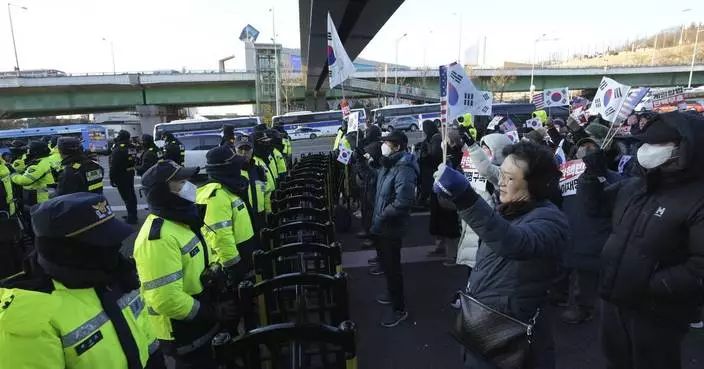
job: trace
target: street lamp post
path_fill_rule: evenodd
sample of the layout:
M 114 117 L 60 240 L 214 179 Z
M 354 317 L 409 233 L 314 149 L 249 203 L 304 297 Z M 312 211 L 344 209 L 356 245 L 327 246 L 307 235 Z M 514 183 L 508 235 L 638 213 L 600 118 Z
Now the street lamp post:
M 111 52 L 112 67 L 113 71 L 113 75 L 116 75 L 116 66 L 115 59 L 114 44 L 112 40 L 108 40 L 107 38 L 103 37 L 102 40 L 109 43 Z
M 457 15 L 459 18 L 459 23 L 458 42 L 458 46 L 457 63 L 461 64 L 460 58 L 461 58 L 462 35 L 463 29 L 463 18 L 461 13 L 453 13 L 453 15 Z
M 276 42 L 275 19 L 275 10 L 273 7 L 269 10 L 272 14 L 272 26 L 273 36 L 272 40 L 274 49 L 274 58 L 275 80 L 275 107 L 276 115 L 280 115 L 280 87 L 279 64 L 277 46 Z
M 693 73 L 694 66 L 695 62 L 697 48 L 698 42 L 699 33 L 704 30 L 700 29 L 700 27 L 698 23 L 695 38 L 694 49 L 693 47 L 692 57 L 689 76 L 688 83 L 688 88 L 691 88 Z
M 535 91 L 534 78 L 535 65 L 536 60 L 537 44 L 544 41 L 554 41 L 559 39 L 555 38 L 548 39 L 544 38 L 547 34 L 543 34 L 534 40 L 533 54 L 531 64 L 530 87 L 530 94 L 529 98 L 531 103 L 533 102 L 533 92 Z
M 23 10 L 27 10 L 28 8 L 23 6 L 19 6 L 11 3 L 7 3 L 8 14 L 10 27 L 13 46 L 15 61 L 16 61 L 15 70 L 16 68 L 17 77 L 20 77 L 20 69 L 17 49 L 12 16 L 12 7 L 18 7 Z
M 687 25 L 683 22 L 681 29 L 681 32 L 679 41 L 679 45 L 682 45 L 683 43 L 683 38 L 685 31 L 685 25 Z M 686 13 L 692 10 L 691 8 L 689 8 L 681 10 L 682 13 Z
M 395 52 L 394 79 L 395 88 L 394 95 L 394 99 L 396 103 L 396 101 L 398 97 L 398 63 L 398 51 L 399 45 L 401 40 L 407 36 L 407 33 L 404 33 L 403 35 L 396 40 L 395 47 Z

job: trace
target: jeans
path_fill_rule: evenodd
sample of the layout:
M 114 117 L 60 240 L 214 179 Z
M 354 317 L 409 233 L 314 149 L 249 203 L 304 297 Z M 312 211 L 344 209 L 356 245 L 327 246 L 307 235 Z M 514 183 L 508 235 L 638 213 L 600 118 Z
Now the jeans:
M 602 309 L 602 321 L 601 332 L 602 348 L 607 364 L 606 369 L 681 369 L 681 356 L 680 347 L 688 328 L 689 322 L 678 320 L 676 316 L 671 319 L 649 316 L 638 311 L 620 307 L 608 302 L 603 302 Z
M 375 241 L 378 252 L 380 265 L 385 274 L 387 281 L 388 294 L 391 299 L 393 307 L 395 311 L 401 311 L 405 310 L 405 303 L 403 285 L 403 279 L 401 261 L 401 252 L 402 243 L 401 239 L 393 239 L 376 236 Z

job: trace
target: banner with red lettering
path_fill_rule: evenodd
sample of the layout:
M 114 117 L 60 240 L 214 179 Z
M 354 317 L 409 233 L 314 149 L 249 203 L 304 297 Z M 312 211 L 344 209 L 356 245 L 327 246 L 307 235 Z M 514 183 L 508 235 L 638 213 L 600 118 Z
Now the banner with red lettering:
M 559 183 L 560 189 L 563 197 L 568 196 L 575 195 L 577 191 L 577 181 L 579 177 L 583 174 L 586 168 L 584 163 L 581 159 L 569 161 L 561 165 L 560 169 L 562 173 L 562 176 Z
M 466 178 L 470 181 L 471 186 L 477 191 L 486 191 L 486 187 L 487 179 L 479 173 L 478 169 L 473 164 L 470 159 L 469 151 L 464 149 L 463 156 L 461 162 L 461 166 Z

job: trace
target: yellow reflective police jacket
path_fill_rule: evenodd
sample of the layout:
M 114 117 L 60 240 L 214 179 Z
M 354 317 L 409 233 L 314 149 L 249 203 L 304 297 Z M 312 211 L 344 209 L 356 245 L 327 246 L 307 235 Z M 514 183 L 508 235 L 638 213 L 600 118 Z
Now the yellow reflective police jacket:
M 336 137 L 334 141 L 332 151 L 337 150 L 341 141 L 345 134 L 345 133 L 341 128 L 339 129 L 338 129 Z
M 292 154 L 292 144 L 290 139 L 288 138 L 283 138 L 282 140 L 284 147 L 284 149 L 283 154 L 290 157 Z
M 40 204 L 49 199 L 49 196 L 47 186 L 55 183 L 51 170 L 51 166 L 49 157 L 41 158 L 37 163 L 27 167 L 23 174 L 14 174 L 11 176 L 12 182 L 23 187 L 25 193 L 26 205 Z
M 62 159 L 61 155 L 59 151 L 58 146 L 51 148 L 51 150 L 48 159 L 52 168 L 55 172 L 59 172 L 63 170 Z
M 8 215 L 12 216 L 15 212 L 15 206 L 13 194 L 13 189 L 12 182 L 10 178 L 10 170 L 7 166 L 4 160 L 0 157 L 0 184 L 4 191 L 5 197 L 0 200 L 4 202 L 4 204 L 0 206 L 0 210 L 7 208 Z
M 254 157 L 255 164 L 256 164 L 263 168 L 266 176 L 267 176 L 266 180 L 265 203 L 265 209 L 268 215 L 272 212 L 271 196 L 276 188 L 276 180 L 264 161 L 258 157 Z
M 205 226 L 203 230 L 207 242 L 212 249 L 216 260 L 225 268 L 232 268 L 238 275 L 243 276 L 248 272 L 251 265 L 251 254 L 254 250 L 255 245 L 254 234 L 248 208 L 244 200 L 219 183 L 208 183 L 198 189 L 196 200 L 197 204 L 207 205 L 205 217 Z M 242 263 L 242 257 L 248 258 Z
M 270 155 L 268 164 L 262 159 L 258 157 L 254 157 L 255 161 L 262 164 L 264 166 L 268 169 L 273 179 L 274 186 L 275 188 L 278 182 L 279 175 L 276 162 L 272 155 Z
M 204 289 L 200 278 L 206 267 L 206 252 L 210 253 L 208 246 L 203 244 L 198 236 L 187 225 L 149 214 L 135 240 L 134 256 L 144 298 L 149 310 L 149 317 L 157 337 L 163 340 L 179 340 L 178 333 L 174 334 L 173 321 L 191 321 L 195 319 L 200 309 L 200 302 L 195 296 L 201 294 Z M 207 344 L 217 331 L 218 325 L 212 327 L 204 327 L 205 334 L 200 338 L 198 343 Z M 208 257 L 210 264 L 213 259 Z
M 13 168 L 16 173 L 20 174 L 24 173 L 24 172 L 26 168 L 26 154 L 24 154 L 19 158 L 17 159 L 12 162 L 12 166 Z
M 286 160 L 283 154 L 279 150 L 275 148 L 272 155 L 274 159 L 275 163 L 277 169 L 278 177 L 281 178 L 285 175 L 287 171 Z
M 128 367 L 128 363 L 119 340 L 117 330 L 103 308 L 94 288 L 69 289 L 57 281 L 51 281 L 54 290 L 49 293 L 16 288 L 0 288 L 0 369 L 34 368 L 51 369 L 122 369 Z M 139 351 L 139 357 L 142 367 L 146 366 L 150 355 L 158 349 L 159 343 L 148 320 L 146 308 L 138 290 L 134 290 L 121 296 L 117 302 Z

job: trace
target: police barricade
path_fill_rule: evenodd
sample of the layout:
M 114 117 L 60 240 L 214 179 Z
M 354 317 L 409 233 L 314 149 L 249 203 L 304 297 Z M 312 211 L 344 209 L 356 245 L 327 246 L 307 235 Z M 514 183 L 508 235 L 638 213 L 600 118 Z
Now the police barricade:
M 328 245 L 317 243 L 292 243 L 267 251 L 258 250 L 253 253 L 253 261 L 256 280 L 260 281 L 272 278 L 278 275 L 297 272 L 304 273 L 315 273 L 327 275 L 333 275 L 342 271 L 341 266 L 341 248 L 339 243 L 335 243 Z
M 274 198 L 277 200 L 281 200 L 290 197 L 304 195 L 319 197 L 323 198 L 327 195 L 324 188 L 321 186 L 317 186 L 310 184 L 311 185 L 291 186 L 282 186 L 281 190 L 277 190 L 274 194 Z
M 287 323 L 277 324 L 255 329 L 239 337 L 233 339 L 229 334 L 224 333 L 216 336 L 213 342 L 213 349 L 218 367 L 229 369 L 294 368 L 351 369 L 357 369 L 356 346 L 356 325 L 350 321 L 345 321 L 337 327 L 320 324 L 305 324 Z M 304 351 L 302 345 L 311 348 Z
M 328 245 L 335 241 L 335 234 L 333 222 L 320 223 L 305 221 L 297 221 L 275 227 L 262 230 L 262 235 L 263 245 L 266 250 L 274 249 L 283 245 L 300 242 L 303 243 L 319 243 Z
M 302 207 L 325 208 L 328 202 L 326 198 L 322 196 L 300 195 L 296 195 L 280 199 L 272 199 L 272 210 L 276 212 L 284 210 L 288 208 L 297 207 Z
M 286 208 L 270 215 L 270 224 L 274 227 L 297 221 L 309 221 L 319 223 L 325 223 L 331 221 L 329 209 L 325 208 L 301 207 L 293 207 L 289 208 Z

